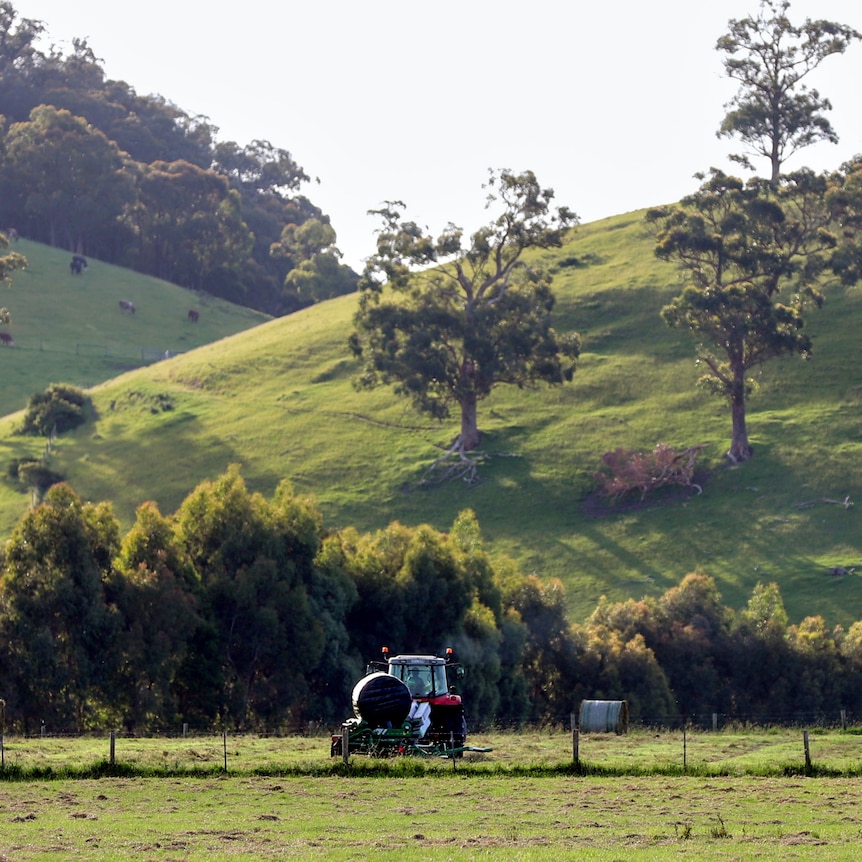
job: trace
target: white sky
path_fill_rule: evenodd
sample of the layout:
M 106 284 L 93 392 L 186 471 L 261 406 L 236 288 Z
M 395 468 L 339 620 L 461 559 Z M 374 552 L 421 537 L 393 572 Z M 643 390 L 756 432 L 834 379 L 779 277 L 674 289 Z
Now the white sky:
M 258 137 L 288 151 L 318 184 L 306 185 L 305 194 L 331 217 L 345 261 L 356 268 L 373 251 L 376 220 L 366 213 L 388 199 L 405 201 L 405 215 L 436 232 L 452 221 L 470 233 L 488 220 L 482 187 L 488 168 L 529 169 L 585 222 L 678 199 L 698 186 L 691 176 L 712 166 L 733 169 L 725 157 L 740 145 L 714 136 L 736 85 L 723 76 L 722 57 L 713 47 L 731 19 L 757 14 L 759 0 L 618 2 L 477 0 L 370 0 L 203 2 L 199 0 L 156 0 L 126 5 L 107 0 L 12 0 L 20 16 L 44 20 L 51 41 L 67 51 L 72 37 L 86 37 L 109 77 L 126 81 L 140 94 L 158 93 L 189 113 L 205 115 L 220 130 L 217 138 L 245 145 Z M 862 42 L 829 59 L 807 81 L 833 102 L 830 118 L 841 142 L 807 149 L 786 166 L 833 169 L 862 150 L 862 114 L 858 97 L 862 76 Z M 860 0 L 792 0 L 788 15 L 794 23 L 823 17 L 862 30 Z

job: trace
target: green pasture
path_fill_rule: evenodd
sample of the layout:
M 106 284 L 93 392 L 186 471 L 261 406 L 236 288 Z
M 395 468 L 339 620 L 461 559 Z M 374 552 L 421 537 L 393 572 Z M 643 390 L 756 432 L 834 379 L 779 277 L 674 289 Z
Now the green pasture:
M 828 284 L 826 305 L 807 320 L 815 345 L 814 359 L 772 362 L 755 375 L 759 390 L 750 402 L 749 427 L 756 456 L 744 465 L 729 468 L 723 460 L 731 428 L 726 406 L 697 389 L 693 344 L 687 334 L 669 329 L 659 317 L 660 308 L 681 288 L 674 268 L 655 259 L 640 213 L 630 213 L 579 227 L 564 248 L 543 254 L 555 274 L 557 329 L 580 331 L 584 350 L 572 385 L 523 391 L 502 386 L 478 409 L 486 459 L 477 484 L 429 482 L 428 468 L 457 434 L 457 421 L 440 424 L 418 415 L 387 389 L 358 393 L 351 384 L 357 369 L 346 348 L 356 296 L 341 297 L 295 314 L 245 330 L 94 386 L 94 420 L 54 443 L 49 467 L 65 476 L 84 500 L 110 500 L 124 528 L 131 526 L 137 505 L 153 499 L 165 515 L 173 512 L 197 484 L 237 462 L 250 489 L 270 496 L 282 478 L 316 499 L 327 526 L 373 531 L 395 520 L 447 530 L 465 507 L 475 511 L 492 556 L 510 558 L 525 572 L 563 580 L 573 621 L 588 617 L 603 594 L 614 600 L 660 595 L 694 570 L 714 576 L 726 605 L 742 608 L 758 582 L 777 581 L 792 622 L 820 613 L 831 627 L 862 619 L 862 531 L 856 521 L 862 481 L 858 467 L 862 446 L 862 385 L 854 362 L 862 293 Z M 615 448 L 650 449 L 662 441 L 681 448 L 704 444 L 700 460 L 702 493 L 667 493 L 614 505 L 594 494 L 603 453 Z M 42 454 L 45 441 L 14 435 L 15 416 L 0 420 L 0 467 L 15 458 Z M 7 478 L 0 481 L 0 533 L 8 533 L 29 504 L 26 492 Z M 186 297 L 171 311 L 177 333 L 187 332 Z M 124 327 L 140 324 L 148 314 L 143 300 L 139 320 L 121 319 Z
M 827 729 L 811 733 L 811 759 L 855 764 L 847 775 L 828 771 L 806 775 L 800 770 L 801 730 L 737 729 L 685 735 L 689 756 L 698 760 L 686 775 L 679 767 L 684 735 L 639 730 L 626 736 L 595 734 L 580 737 L 581 750 L 594 768 L 578 774 L 571 769 L 572 737 L 564 732 L 491 734 L 472 738 L 495 746 L 492 754 L 468 755 L 454 769 L 451 761 L 352 759 L 349 767 L 329 758 L 327 737 L 228 737 L 229 770 L 224 774 L 222 736 L 148 740 L 116 739 L 117 767 L 113 776 L 102 759 L 102 777 L 58 777 L 64 765 L 84 765 L 105 753 L 106 740 L 9 739 L 6 755 L 30 764 L 52 762 L 52 774 L 0 782 L 0 859 L 25 862 L 50 859 L 151 860 L 322 859 L 470 859 L 551 860 L 573 858 L 613 862 L 617 860 L 856 859 L 862 836 L 862 785 L 859 781 L 859 735 Z M 194 774 L 173 769 L 174 761 L 198 763 Z M 764 769 L 782 762 L 797 769 Z
M 91 258 L 87 270 L 77 276 L 69 272 L 70 252 L 21 239 L 10 248 L 28 258 L 28 269 L 13 272 L 11 288 L 0 284 L 0 305 L 11 310 L 12 324 L 0 327 L 14 336 L 15 345 L 0 352 L 0 416 L 25 408 L 31 394 L 45 389 L 52 382 L 67 382 L 87 389 L 130 369 L 148 366 L 170 354 L 186 352 L 269 319 L 264 314 Z M 120 311 L 118 304 L 121 299 L 135 303 L 135 315 Z M 200 311 L 197 324 L 187 320 L 190 308 Z

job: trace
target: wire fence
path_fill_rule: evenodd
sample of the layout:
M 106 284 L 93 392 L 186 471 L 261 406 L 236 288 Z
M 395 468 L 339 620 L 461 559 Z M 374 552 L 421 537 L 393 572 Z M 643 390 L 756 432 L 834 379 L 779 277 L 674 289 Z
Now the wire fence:
M 139 365 L 146 365 L 176 356 L 187 351 L 172 348 L 118 343 L 112 344 L 80 342 L 56 342 L 41 340 L 32 344 L 16 341 L 14 349 L 42 353 L 51 353 L 78 356 L 84 358 L 98 358 L 117 361 L 133 362 Z
M 613 775 L 692 773 L 706 775 L 811 775 L 855 777 L 862 775 L 862 740 L 855 730 L 747 727 L 714 731 L 688 728 L 655 730 L 640 724 L 623 733 L 582 731 L 578 728 L 500 730 L 468 733 L 467 742 L 482 753 L 464 752 L 464 761 L 480 769 L 575 769 L 585 772 Z M 112 730 L 72 735 L 0 736 L 0 780 L 121 774 L 147 776 L 232 772 L 240 774 L 303 774 L 330 769 L 342 759 L 333 756 L 332 736 L 338 729 L 315 728 L 313 733 L 291 734 L 240 733 L 227 730 L 196 734 L 185 728 L 177 734 L 136 736 Z
M 848 729 L 855 726 L 862 726 L 862 715 L 848 709 L 838 709 L 830 711 L 808 710 L 761 712 L 713 712 L 655 716 L 639 716 L 631 721 L 631 726 L 656 730 L 680 730 L 687 727 L 696 729 L 717 731 L 729 728 L 749 727 L 770 728 L 793 728 Z M 540 728 L 549 729 L 570 727 L 572 723 L 571 713 L 552 720 L 540 722 L 530 722 L 514 716 L 498 716 L 490 723 L 474 717 L 471 724 L 488 730 L 515 731 Z

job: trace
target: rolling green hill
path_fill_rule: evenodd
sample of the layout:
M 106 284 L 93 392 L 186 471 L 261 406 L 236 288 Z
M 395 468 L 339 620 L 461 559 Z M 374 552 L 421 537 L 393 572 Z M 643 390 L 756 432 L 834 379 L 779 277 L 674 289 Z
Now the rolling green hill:
M 77 277 L 70 272 L 71 253 L 22 239 L 10 249 L 27 256 L 28 269 L 13 273 L 13 285 L 8 289 L 0 283 L 0 305 L 10 308 L 13 323 L 6 328 L 14 338 L 16 347 L 0 352 L 0 370 L 3 382 L 0 392 L 0 416 L 23 408 L 32 394 L 59 380 L 88 388 L 109 379 L 127 369 L 149 365 L 170 353 L 184 352 L 267 321 L 268 315 L 202 294 L 196 294 L 164 281 L 90 259 L 88 269 Z M 135 303 L 136 315 L 120 312 L 118 303 L 121 298 Z M 190 307 L 200 311 L 196 325 L 187 319 Z
M 749 429 L 756 456 L 742 467 L 724 465 L 731 424 L 725 405 L 694 388 L 697 372 L 691 339 L 661 322 L 658 311 L 679 289 L 677 272 L 655 258 L 639 212 L 581 226 L 565 248 L 545 255 L 556 272 L 558 327 L 582 333 L 582 357 L 572 385 L 523 391 L 501 388 L 479 407 L 488 456 L 479 485 L 422 486 L 425 469 L 457 433 L 457 421 L 443 427 L 419 416 L 387 390 L 357 393 L 350 383 L 356 367 L 345 348 L 356 297 L 342 297 L 111 379 L 93 388 L 96 419 L 55 442 L 50 467 L 66 476 L 84 500 L 111 500 L 124 526 L 131 524 L 137 504 L 152 498 L 169 514 L 197 483 L 238 462 L 249 487 L 269 495 L 282 477 L 316 498 L 328 525 L 373 530 L 395 520 L 447 529 L 464 507 L 476 511 L 489 550 L 512 557 L 525 572 L 565 582 L 573 620 L 589 615 L 602 593 L 613 599 L 661 594 L 691 571 L 702 570 L 716 578 L 726 605 L 743 606 L 757 581 L 778 581 L 792 621 L 820 613 L 830 625 L 862 619 L 862 579 L 855 573 L 835 578 L 830 567 L 862 568 L 862 545 L 856 508 L 837 504 L 860 499 L 862 438 L 856 323 L 862 313 L 862 292 L 828 286 L 826 307 L 809 318 L 816 357 L 771 363 L 759 375 L 760 393 L 750 402 Z M 656 498 L 641 506 L 604 508 L 593 493 L 603 453 L 616 447 L 650 449 L 660 440 L 679 447 L 706 444 L 700 463 L 707 477 L 700 496 Z M 43 451 L 44 441 L 15 436 L 13 416 L 0 421 L 0 463 Z M 8 532 L 28 503 L 25 494 L 9 480 L 0 484 L 0 532 Z M 118 342 L 129 342 L 147 307 L 141 298 L 140 319 L 123 319 Z M 182 303 L 176 306 L 176 339 L 189 328 Z

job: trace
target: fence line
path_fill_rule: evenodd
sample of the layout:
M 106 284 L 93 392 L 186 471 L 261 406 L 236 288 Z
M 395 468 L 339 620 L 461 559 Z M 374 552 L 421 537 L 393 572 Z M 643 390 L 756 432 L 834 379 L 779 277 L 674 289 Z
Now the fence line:
M 656 732 L 641 727 L 623 735 L 605 732 L 579 733 L 575 725 L 572 735 L 562 730 L 554 732 L 469 734 L 486 746 L 477 757 L 465 754 L 467 761 L 488 765 L 574 767 L 608 774 L 697 773 L 707 775 L 773 775 L 818 774 L 825 776 L 861 776 L 862 769 L 857 732 L 750 729 L 735 731 L 730 736 L 689 730 Z M 315 735 L 267 735 L 231 732 L 226 727 L 199 735 L 129 737 L 111 730 L 78 738 L 0 736 L 0 749 L 3 755 L 0 778 L 20 779 L 29 774 L 45 777 L 91 777 L 104 774 L 104 763 L 130 774 L 149 775 L 230 771 L 259 774 L 283 774 L 285 770 L 319 769 L 335 763 L 331 742 L 338 729 Z
M 112 345 L 94 343 L 76 342 L 72 345 L 59 346 L 55 343 L 48 342 L 41 340 L 38 347 L 34 347 L 16 340 L 15 350 L 70 355 L 106 359 L 134 360 L 143 365 L 149 364 L 179 355 L 187 351 L 161 347 L 129 345 Z
M 830 711 L 807 711 L 760 713 L 725 713 L 719 712 L 661 716 L 641 716 L 629 721 L 631 727 L 658 730 L 680 730 L 687 727 L 703 730 L 721 731 L 728 728 L 751 727 L 846 729 L 854 726 L 862 728 L 862 716 L 846 708 Z M 468 715 L 468 724 L 500 730 L 526 730 L 540 728 L 569 727 L 569 714 L 557 718 L 534 722 L 511 716 L 497 716 L 491 721 L 485 721 Z
M 807 711 L 760 713 L 727 713 L 717 712 L 655 717 L 650 715 L 628 720 L 632 729 L 675 731 L 690 728 L 701 731 L 718 731 L 742 728 L 806 728 L 828 730 L 862 729 L 862 717 L 851 710 L 840 709 L 832 711 Z M 555 720 L 532 722 L 516 716 L 496 716 L 492 721 L 484 721 L 468 713 L 467 722 L 472 732 L 511 732 L 550 731 L 570 727 L 570 713 Z M 244 728 L 234 728 L 233 733 L 269 737 L 314 736 L 331 732 L 349 713 L 348 707 L 342 719 L 322 720 L 268 726 L 257 724 Z M 117 732 L 121 737 L 162 738 L 166 739 L 209 736 L 222 734 L 222 725 L 203 724 L 195 725 L 185 721 L 172 728 L 165 727 L 140 732 Z M 35 732 L 26 732 L 19 721 L 15 734 L 22 738 L 73 738 L 107 734 L 111 727 L 93 727 L 83 730 L 67 725 L 52 725 L 42 722 Z

